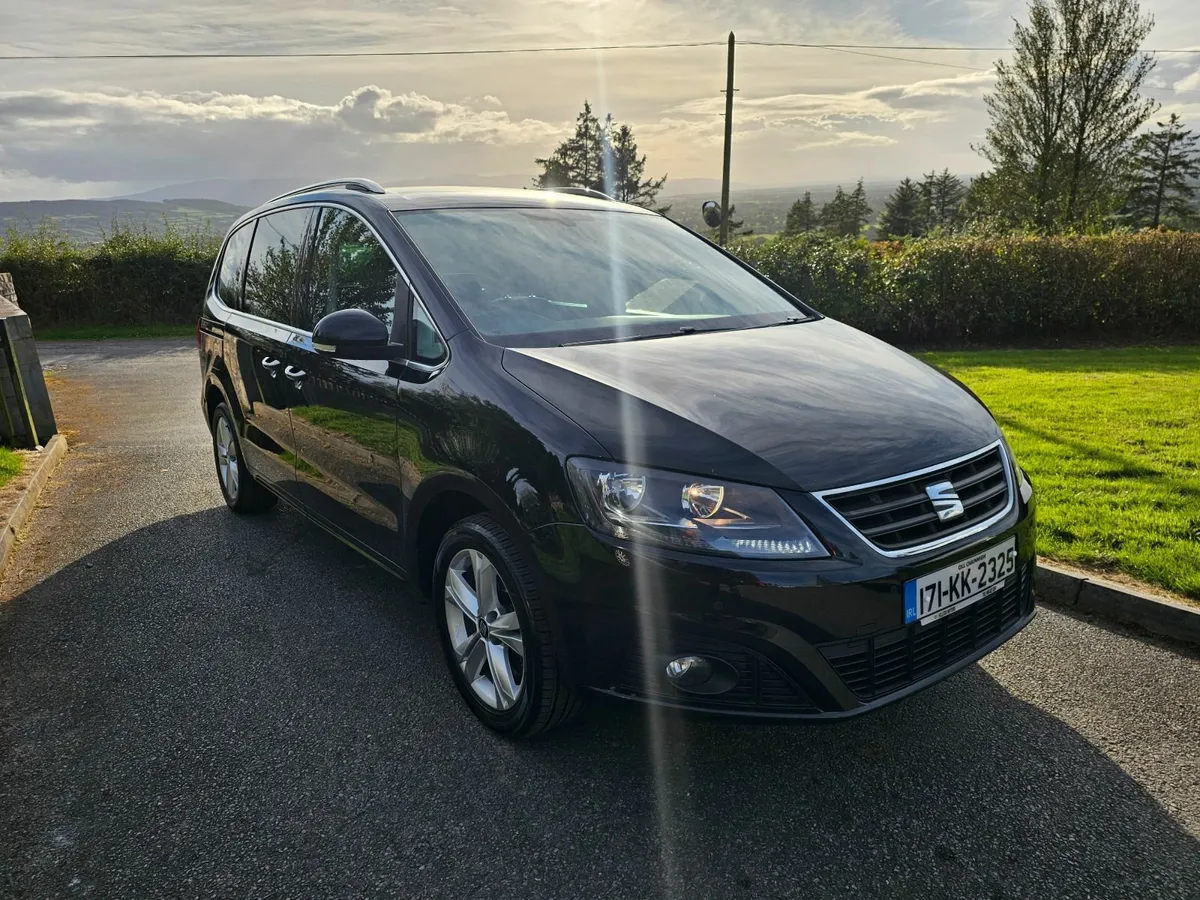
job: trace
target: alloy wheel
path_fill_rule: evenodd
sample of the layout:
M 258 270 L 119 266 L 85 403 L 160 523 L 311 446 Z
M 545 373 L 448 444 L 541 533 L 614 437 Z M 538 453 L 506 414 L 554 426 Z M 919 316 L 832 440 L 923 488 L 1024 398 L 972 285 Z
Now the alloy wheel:
M 464 549 L 455 554 L 446 572 L 444 583 L 444 613 L 456 661 L 477 698 L 490 709 L 502 712 L 509 710 L 516 704 L 524 688 L 526 665 L 523 633 L 512 599 L 496 567 L 484 553 L 473 549 Z
M 231 501 L 236 500 L 238 496 L 239 480 L 239 464 L 236 441 L 231 427 L 225 415 L 218 415 L 215 432 L 215 444 L 219 479 Z

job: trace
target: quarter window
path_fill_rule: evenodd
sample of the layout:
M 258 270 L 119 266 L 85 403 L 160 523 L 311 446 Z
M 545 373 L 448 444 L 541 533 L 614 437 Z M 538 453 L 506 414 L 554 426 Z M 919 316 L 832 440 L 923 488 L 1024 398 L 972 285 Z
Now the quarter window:
M 259 219 L 254 235 L 246 271 L 243 305 L 245 312 L 281 323 L 290 323 L 300 273 L 307 229 L 311 218 L 311 211 L 305 207 L 273 213 Z
M 309 279 L 299 301 L 293 324 L 309 332 L 322 317 L 337 310 L 353 308 L 363 309 L 383 321 L 390 330 L 393 324 L 398 289 L 408 290 L 384 248 L 363 220 L 344 210 L 324 207 L 321 211 L 315 233 Z
M 217 294 L 222 303 L 231 308 L 239 308 L 242 297 L 242 285 L 246 267 L 246 261 L 254 229 L 254 222 L 244 225 L 231 235 L 226 244 L 217 280 Z
M 421 302 L 415 301 L 413 305 L 413 333 L 414 345 L 412 356 L 413 361 L 429 365 L 436 365 L 441 363 L 447 355 L 447 349 L 445 344 Z

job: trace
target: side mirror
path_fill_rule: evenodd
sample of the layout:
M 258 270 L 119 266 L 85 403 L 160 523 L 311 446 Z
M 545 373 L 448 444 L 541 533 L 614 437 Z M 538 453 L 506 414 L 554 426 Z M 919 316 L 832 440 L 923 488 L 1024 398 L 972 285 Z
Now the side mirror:
M 706 224 L 711 228 L 720 228 L 722 221 L 722 214 L 720 204 L 712 200 L 702 203 L 702 216 Z
M 315 326 L 312 337 L 312 345 L 315 352 L 322 355 L 345 359 L 379 360 L 398 361 L 404 358 L 404 346 L 389 342 L 389 329 L 381 320 L 362 309 L 343 309 L 326 315 Z

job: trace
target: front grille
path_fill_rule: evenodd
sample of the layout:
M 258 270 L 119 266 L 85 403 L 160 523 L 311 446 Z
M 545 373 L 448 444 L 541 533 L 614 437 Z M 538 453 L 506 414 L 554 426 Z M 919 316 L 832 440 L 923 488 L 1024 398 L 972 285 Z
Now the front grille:
M 822 654 L 859 700 L 871 700 L 903 688 L 970 654 L 974 650 L 994 639 L 1032 609 L 1032 564 L 1025 564 L 1012 584 L 958 612 L 924 626 L 915 623 L 865 639 L 858 639 L 820 646 Z
M 684 703 L 694 707 L 759 709 L 765 712 L 791 712 L 816 711 L 816 706 L 784 672 L 763 656 L 747 648 L 708 638 L 676 636 L 658 641 L 655 654 L 662 662 L 647 669 L 641 647 L 631 651 L 624 661 L 614 687 L 619 692 L 648 698 Z M 738 681 L 729 691 L 715 695 L 695 694 L 677 690 L 665 679 L 664 668 L 669 659 L 691 654 L 719 658 L 733 667 L 738 672 Z
M 917 476 L 905 476 L 866 488 L 821 493 L 821 497 L 868 541 L 884 551 L 906 550 L 949 536 L 991 519 L 1009 506 L 1011 487 L 1007 468 L 1000 446 L 995 446 L 969 458 Z M 963 514 L 942 522 L 926 490 L 929 486 L 948 481 L 952 484 L 963 506 Z

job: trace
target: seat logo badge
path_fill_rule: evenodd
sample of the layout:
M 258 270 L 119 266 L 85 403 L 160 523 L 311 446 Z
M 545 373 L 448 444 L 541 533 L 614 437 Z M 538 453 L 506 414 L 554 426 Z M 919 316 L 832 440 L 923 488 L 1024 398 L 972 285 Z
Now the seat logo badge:
M 952 482 L 946 481 L 933 484 L 926 487 L 925 491 L 932 503 L 940 521 L 948 521 L 964 514 L 964 508 Z

